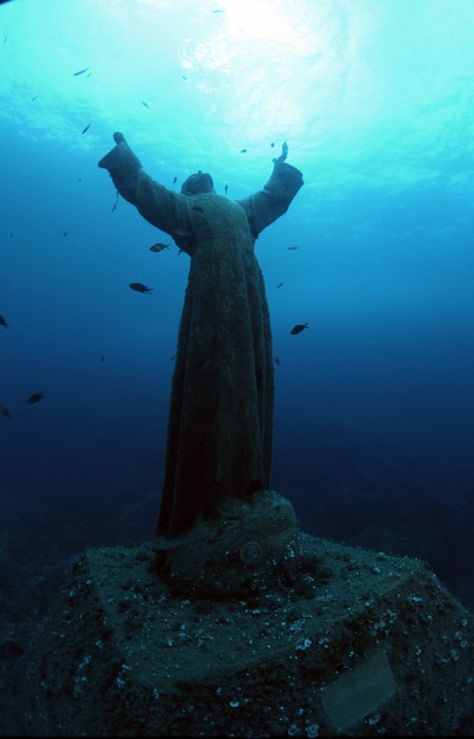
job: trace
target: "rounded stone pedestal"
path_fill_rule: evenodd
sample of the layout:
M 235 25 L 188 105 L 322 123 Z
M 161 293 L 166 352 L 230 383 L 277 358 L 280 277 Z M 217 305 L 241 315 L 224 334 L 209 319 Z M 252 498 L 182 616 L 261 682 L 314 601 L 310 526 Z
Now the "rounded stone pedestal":
M 156 558 L 152 566 L 163 581 L 176 592 L 190 596 L 223 598 L 245 595 L 247 591 L 245 585 L 251 575 L 261 575 L 273 564 L 284 559 L 291 559 L 294 554 L 291 545 L 296 535 L 296 519 L 293 507 L 289 501 L 278 493 L 270 490 L 260 490 L 248 499 L 232 499 L 221 505 L 215 517 L 200 520 L 189 533 L 173 538 L 156 538 L 155 543 Z

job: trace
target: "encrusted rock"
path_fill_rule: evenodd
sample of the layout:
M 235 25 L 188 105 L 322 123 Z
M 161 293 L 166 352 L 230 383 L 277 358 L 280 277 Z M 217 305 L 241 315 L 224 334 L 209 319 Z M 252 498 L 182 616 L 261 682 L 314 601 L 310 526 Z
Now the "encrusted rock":
M 156 556 L 154 567 L 162 579 L 178 591 L 216 599 L 222 599 L 248 589 L 245 581 L 251 574 L 266 573 L 270 565 L 275 566 L 288 556 L 288 548 L 296 537 L 296 519 L 293 507 L 287 499 L 274 491 L 260 489 L 249 499 L 233 499 L 222 504 L 214 518 L 200 519 L 189 533 L 171 539 L 159 538 L 156 542 Z

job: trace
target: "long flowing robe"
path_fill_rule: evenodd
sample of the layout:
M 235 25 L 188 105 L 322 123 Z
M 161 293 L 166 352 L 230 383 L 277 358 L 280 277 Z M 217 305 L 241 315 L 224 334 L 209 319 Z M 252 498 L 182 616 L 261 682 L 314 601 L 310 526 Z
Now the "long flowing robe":
M 190 529 L 199 516 L 211 513 L 226 498 L 248 495 L 260 488 L 269 488 L 271 475 L 274 387 L 271 328 L 263 277 L 254 254 L 254 242 L 262 230 L 285 212 L 303 183 L 301 171 L 283 162 L 276 162 L 269 181 L 262 190 L 244 200 L 234 201 L 213 192 L 188 196 L 168 190 L 145 173 L 139 161 L 127 144 L 121 143 L 102 159 L 98 166 L 108 169 L 119 192 L 152 224 L 172 236 L 179 246 L 192 257 L 180 326 L 168 424 L 165 472 L 157 534 L 173 537 Z

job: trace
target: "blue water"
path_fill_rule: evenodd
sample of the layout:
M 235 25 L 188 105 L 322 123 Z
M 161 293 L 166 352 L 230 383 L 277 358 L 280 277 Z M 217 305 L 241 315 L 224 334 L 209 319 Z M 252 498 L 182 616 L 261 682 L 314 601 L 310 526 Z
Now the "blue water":
M 474 607 L 474 539 L 473 432 L 474 4 L 472 0 L 342 1 L 238 0 L 94 0 L 78 2 L 14 0 L 0 6 L 0 139 L 2 144 L 0 214 L 0 312 L 11 326 L 0 328 L 0 402 L 14 418 L 0 417 L 0 561 L 9 598 L 43 567 L 93 545 L 151 538 L 158 513 L 173 359 L 190 258 L 175 247 L 153 255 L 148 246 L 170 239 L 143 220 L 132 206 L 120 198 L 116 210 L 114 184 L 96 162 L 113 146 L 112 132 L 121 130 L 151 176 L 173 190 L 196 169 L 212 172 L 217 192 L 243 198 L 264 186 L 283 141 L 289 142 L 289 162 L 303 171 L 305 183 L 287 213 L 259 237 L 255 250 L 265 277 L 277 356 L 273 487 L 292 501 L 303 528 L 317 535 L 397 553 L 424 557 L 466 606 Z M 151 296 L 132 292 L 127 285 L 136 280 L 155 288 Z M 289 335 L 293 325 L 308 322 L 309 329 L 296 336 Z M 46 393 L 40 403 L 26 403 L 34 392 Z

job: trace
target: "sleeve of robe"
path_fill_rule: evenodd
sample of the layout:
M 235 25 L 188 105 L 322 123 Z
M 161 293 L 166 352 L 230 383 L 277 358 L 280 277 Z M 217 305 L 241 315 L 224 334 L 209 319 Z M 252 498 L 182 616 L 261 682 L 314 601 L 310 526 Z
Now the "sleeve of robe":
M 303 183 L 302 173 L 297 168 L 284 162 L 276 162 L 270 178 L 262 190 L 245 199 L 236 201 L 245 209 L 253 237 L 257 238 L 261 231 L 286 212 Z
M 174 232 L 180 229 L 189 229 L 185 199 L 185 196 L 171 191 L 151 178 L 143 169 L 141 163 L 127 143 L 123 140 L 101 159 L 97 166 L 107 169 L 120 195 L 137 208 L 141 215 L 153 225 L 172 236 L 178 241 Z

